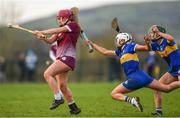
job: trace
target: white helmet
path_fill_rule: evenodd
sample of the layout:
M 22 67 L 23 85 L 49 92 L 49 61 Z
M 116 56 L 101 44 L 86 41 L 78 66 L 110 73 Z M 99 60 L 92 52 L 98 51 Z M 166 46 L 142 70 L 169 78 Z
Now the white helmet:
M 128 42 L 131 42 L 132 40 L 132 36 L 130 34 L 126 33 L 121 33 L 117 34 L 117 35 L 115 39 L 115 43 L 117 47 L 121 47 Z M 120 43 L 121 40 L 124 40 L 124 44 L 122 46 Z

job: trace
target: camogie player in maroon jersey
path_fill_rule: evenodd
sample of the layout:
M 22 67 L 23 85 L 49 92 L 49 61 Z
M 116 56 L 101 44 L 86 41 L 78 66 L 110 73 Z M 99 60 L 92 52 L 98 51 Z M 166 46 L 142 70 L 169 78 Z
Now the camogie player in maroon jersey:
M 51 44 L 55 42 L 57 42 L 56 59 L 45 71 L 44 73 L 44 77 L 47 82 L 52 90 L 55 96 L 59 96 L 60 94 L 58 90 L 58 85 L 63 94 L 67 102 L 70 109 L 70 113 L 73 114 L 77 114 L 81 112 L 81 111 L 77 106 L 74 101 L 72 93 L 68 86 L 68 75 L 69 71 L 73 71 L 75 67 L 76 61 L 76 45 L 78 38 L 80 34 L 80 26 L 76 23 L 73 15 L 71 11 L 71 10 L 66 9 L 64 10 L 60 10 L 57 14 L 57 19 L 60 25 L 60 27 L 41 31 L 34 31 L 34 33 L 37 37 L 41 37 L 43 35 L 52 35 L 49 39 L 41 38 L 44 41 L 49 44 Z M 50 109 L 54 109 L 58 107 L 60 104 L 64 103 L 64 99 L 54 99 L 54 100 Z M 54 78 L 55 76 L 58 77 L 58 84 L 56 82 Z

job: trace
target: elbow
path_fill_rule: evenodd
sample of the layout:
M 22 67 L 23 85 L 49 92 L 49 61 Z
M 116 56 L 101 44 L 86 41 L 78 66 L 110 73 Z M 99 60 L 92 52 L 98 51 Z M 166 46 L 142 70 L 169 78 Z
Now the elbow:
M 44 40 L 47 44 L 53 44 L 56 40 L 53 38 L 48 38 Z
M 174 41 L 174 37 L 171 36 L 167 39 L 170 41 Z
M 46 40 L 43 40 L 48 44 L 53 44 L 53 42 L 48 40 L 47 38 Z
M 49 44 L 53 44 L 53 42 L 46 42 Z
M 167 39 L 167 40 L 171 42 L 174 41 L 174 37 L 172 35 L 168 34 L 164 35 L 166 36 L 161 36 L 163 37 Z

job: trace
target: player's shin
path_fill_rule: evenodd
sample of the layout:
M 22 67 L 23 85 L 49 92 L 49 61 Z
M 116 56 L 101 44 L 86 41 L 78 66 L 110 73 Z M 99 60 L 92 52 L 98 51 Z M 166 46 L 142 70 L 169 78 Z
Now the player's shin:
M 180 81 L 175 81 L 170 84 L 169 85 L 169 92 L 170 92 L 175 89 L 178 88 L 180 88 Z

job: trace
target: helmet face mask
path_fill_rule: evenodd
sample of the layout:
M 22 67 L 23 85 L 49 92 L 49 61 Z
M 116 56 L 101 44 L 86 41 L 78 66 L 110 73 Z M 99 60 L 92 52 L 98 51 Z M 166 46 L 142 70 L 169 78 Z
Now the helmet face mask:
M 148 31 L 148 35 L 149 34 L 152 41 L 156 41 L 162 38 L 161 37 L 161 36 L 153 32 L 153 28 L 157 27 L 158 30 L 163 33 L 166 33 L 166 29 L 161 26 L 154 25 L 150 27 Z
M 58 20 L 59 24 L 62 26 L 63 26 L 67 23 L 68 19 L 69 18 L 64 17 L 60 17 Z
M 127 33 L 121 33 L 117 34 L 115 41 L 115 44 L 117 48 L 121 48 L 127 43 L 132 41 L 132 39 L 131 35 L 130 35 Z
M 71 18 L 72 16 L 72 12 L 70 10 L 66 9 L 65 10 L 61 10 L 58 12 L 56 17 L 61 26 L 65 25 Z
M 160 39 L 161 37 L 161 36 L 152 32 L 150 33 L 149 34 L 152 41 L 156 41 Z
M 116 44 L 116 48 L 117 46 L 118 48 L 123 46 L 125 43 L 125 39 L 117 39 L 115 43 Z

